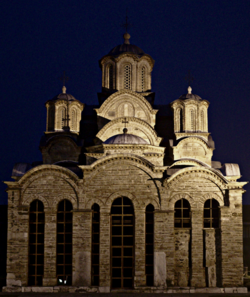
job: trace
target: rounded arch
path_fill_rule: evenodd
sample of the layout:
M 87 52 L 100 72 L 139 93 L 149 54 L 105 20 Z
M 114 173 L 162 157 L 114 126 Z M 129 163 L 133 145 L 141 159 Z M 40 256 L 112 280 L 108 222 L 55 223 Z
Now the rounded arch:
M 110 209 L 115 199 L 116 199 L 122 196 L 125 197 L 129 198 L 131 201 L 134 208 L 134 210 L 136 205 L 134 205 L 135 196 L 131 193 L 126 191 L 119 191 L 114 193 L 113 193 L 106 199 L 105 204 L 105 205 L 109 207 L 109 209 Z
M 36 167 L 35 167 L 28 171 L 18 182 L 22 188 L 22 190 L 20 200 L 20 204 L 22 204 L 23 198 L 25 195 L 27 189 L 31 183 L 40 178 L 42 179 L 45 175 L 50 175 L 55 176 L 64 180 L 72 189 L 75 195 L 76 199 L 77 207 L 79 202 L 78 199 L 78 183 L 79 179 L 77 175 L 68 169 L 60 166 L 54 165 L 41 165 Z
M 58 195 L 58 198 L 54 200 L 53 199 L 52 206 L 53 207 L 57 209 L 58 206 L 62 201 L 67 200 L 72 204 L 73 209 L 78 209 L 78 201 L 71 196 L 73 195 Z
M 96 109 L 97 115 L 105 118 L 109 118 L 108 116 L 108 112 L 115 106 L 121 102 L 126 101 L 126 100 L 132 103 L 133 104 L 136 102 L 141 108 L 145 113 L 147 120 L 151 125 L 155 125 L 155 115 L 157 112 L 157 110 L 154 110 L 149 102 L 141 95 L 133 91 L 126 89 L 125 91 L 124 89 L 117 92 L 116 92 L 107 98 L 103 103 L 100 108 Z
M 222 193 L 221 194 L 220 192 L 221 196 L 216 193 L 206 193 L 206 194 L 202 196 L 202 203 L 204 204 L 207 200 L 211 199 L 215 199 L 219 204 L 220 206 L 224 206 L 224 201 Z
M 153 204 L 154 210 L 158 210 L 160 209 L 160 205 L 159 200 L 157 201 L 156 199 L 150 198 L 146 198 L 148 199 L 143 200 L 145 209 L 146 212 L 146 207 L 151 204 L 152 206 Z
M 87 209 L 91 209 L 94 204 L 95 204 L 99 205 L 100 209 L 100 212 L 103 206 L 104 206 L 104 202 L 100 199 L 96 198 L 90 198 L 86 201 L 85 208 Z
M 128 154 L 112 154 L 114 155 L 109 155 L 99 159 L 92 164 L 90 165 L 78 166 L 84 171 L 84 175 L 86 179 L 91 179 L 95 177 L 95 176 L 99 171 L 101 167 L 106 166 L 111 166 L 117 163 L 129 164 L 138 168 L 145 172 L 151 179 L 155 176 L 159 177 L 158 175 L 159 171 L 161 173 L 165 170 L 163 169 L 159 170 L 161 171 L 155 170 L 155 166 L 147 160 L 143 158 L 136 155 Z
M 159 146 L 162 139 L 161 137 L 158 137 L 154 129 L 146 122 L 138 118 L 132 117 L 120 117 L 107 123 L 97 134 L 96 137 L 103 141 L 103 142 L 107 140 L 109 138 L 117 134 L 116 132 L 109 132 L 116 129 L 113 128 L 120 128 L 120 129 L 124 128 L 124 122 L 125 118 L 128 122 L 127 127 L 129 128 L 131 122 L 131 127 L 139 129 L 138 131 L 140 131 L 144 133 L 151 145 L 158 146 Z M 138 136 L 141 137 L 141 136 L 140 132 L 136 132 L 136 130 L 133 130 L 133 134 Z
M 220 173 L 209 168 L 199 167 L 189 167 L 180 170 L 172 175 L 169 179 L 165 179 L 163 183 L 164 187 L 172 187 L 177 183 L 179 179 L 186 175 L 186 176 L 194 178 L 198 177 L 199 178 L 203 178 L 209 180 L 213 183 L 221 190 L 225 189 L 228 182 L 221 173 Z
M 27 198 L 24 194 L 23 199 L 21 202 L 21 205 L 30 205 L 33 201 L 38 200 L 42 202 L 44 206 L 44 210 L 45 209 L 49 207 L 49 203 L 47 199 L 42 196 L 38 194 L 34 194 L 36 195 L 29 196 L 28 194 Z
M 189 194 L 185 193 L 181 194 L 176 194 L 171 197 L 169 201 L 169 208 L 170 210 L 174 210 L 175 206 L 175 204 L 178 200 L 182 199 L 186 199 L 189 202 L 191 210 L 197 208 L 197 206 L 193 198 Z

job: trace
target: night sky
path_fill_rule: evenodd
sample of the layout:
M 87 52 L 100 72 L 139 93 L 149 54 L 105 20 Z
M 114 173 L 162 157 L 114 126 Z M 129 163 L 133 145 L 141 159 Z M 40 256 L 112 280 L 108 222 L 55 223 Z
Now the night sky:
M 115 46 L 122 43 L 124 30 L 120 25 L 125 22 L 126 8 L 132 26 L 128 31 L 131 36 L 130 43 L 138 46 L 153 57 L 155 64 L 152 76 L 152 90 L 156 93 L 155 104 L 168 104 L 186 92 L 188 84 L 184 79 L 190 69 L 195 79 L 192 84 L 193 92 L 210 102 L 208 123 L 215 145 L 213 160 L 225 163 L 239 163 L 242 176 L 241 181 L 250 181 L 250 164 L 249 159 L 250 135 L 249 131 L 250 121 L 250 1 L 194 0 L 155 1 L 127 0 L 112 1 L 88 0 L 56 1 L 0 0 L 0 36 L 1 40 L 0 55 L 1 71 L 0 75 L 1 95 L 1 160 L 0 181 L 11 180 L 12 168 L 16 162 L 30 162 L 42 160 L 38 143 L 46 128 L 46 111 L 44 103 L 61 92 L 62 83 L 59 78 L 65 70 L 70 79 L 67 83 L 67 91 L 85 104 L 98 104 L 97 93 L 101 91 L 101 71 L 98 64 L 99 59 L 106 54 Z M 0 183 L 0 204 L 7 204 L 6 184 Z M 243 200 L 244 204 L 250 204 L 250 186 L 247 184 Z

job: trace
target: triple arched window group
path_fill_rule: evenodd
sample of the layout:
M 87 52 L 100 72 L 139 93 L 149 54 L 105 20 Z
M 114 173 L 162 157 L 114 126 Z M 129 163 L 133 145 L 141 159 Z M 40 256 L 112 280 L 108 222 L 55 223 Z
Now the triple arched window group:
M 189 110 L 186 116 L 190 117 L 189 118 L 189 125 L 188 127 L 187 125 L 185 129 L 189 131 L 194 132 L 197 130 L 196 116 L 196 112 L 193 108 Z M 182 108 L 178 107 L 176 111 L 176 132 L 183 132 L 183 112 Z M 199 126 L 198 130 L 204 132 L 206 131 L 205 114 L 204 110 L 202 109 L 200 113 Z
M 123 67 L 123 88 L 126 89 L 132 89 L 132 65 L 130 64 L 125 64 Z M 109 89 L 114 89 L 114 84 L 115 78 L 114 73 L 115 73 L 114 69 L 114 65 L 110 64 L 107 67 L 107 77 L 106 75 L 107 81 L 107 85 Z M 145 92 L 146 90 L 146 68 L 147 67 L 143 66 L 139 69 L 139 76 L 140 84 L 139 88 L 141 89 L 141 92 Z
M 126 288 L 133 286 L 134 256 L 134 211 L 132 203 L 130 199 L 126 197 L 120 197 L 114 200 L 111 209 L 111 277 L 112 287 Z M 57 233 L 56 256 L 56 272 L 58 285 L 72 285 L 72 205 L 70 201 L 66 200 L 62 200 L 58 205 L 57 212 Z M 42 286 L 42 282 L 44 271 L 44 227 L 45 223 L 44 204 L 39 200 L 35 200 L 30 204 L 29 219 L 29 250 L 28 273 L 28 285 L 33 286 Z M 153 286 L 154 266 L 154 206 L 150 204 L 146 207 L 145 216 L 145 261 L 146 283 L 149 286 Z M 100 261 L 100 206 L 95 203 L 92 207 L 92 248 L 91 271 L 91 282 L 93 286 L 98 286 L 100 277 L 99 271 Z M 175 228 L 191 228 L 191 216 L 190 205 L 187 199 L 182 198 L 175 203 L 175 211 L 174 222 Z M 204 205 L 204 228 L 218 228 L 220 216 L 219 203 L 214 199 L 208 199 Z

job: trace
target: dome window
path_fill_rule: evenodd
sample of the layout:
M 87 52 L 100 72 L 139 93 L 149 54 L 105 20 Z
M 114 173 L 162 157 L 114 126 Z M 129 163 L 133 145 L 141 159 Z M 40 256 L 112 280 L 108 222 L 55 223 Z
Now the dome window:
M 124 68 L 124 89 L 131 89 L 131 65 L 127 64 L 129 65 L 125 65 Z

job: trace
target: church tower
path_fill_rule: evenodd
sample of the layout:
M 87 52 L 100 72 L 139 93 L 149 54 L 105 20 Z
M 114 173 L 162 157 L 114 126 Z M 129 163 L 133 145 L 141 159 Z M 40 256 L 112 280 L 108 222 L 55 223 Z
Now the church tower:
M 40 147 L 43 157 L 43 164 L 52 164 L 60 162 L 74 162 L 78 164 L 81 152 L 82 141 L 79 137 L 80 128 L 81 114 L 84 108 L 84 104 L 71 95 L 66 93 L 66 87 L 62 86 L 62 93 L 59 94 L 52 99 L 47 101 L 45 104 L 47 111 L 46 131 L 40 142 Z

